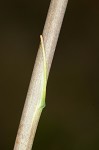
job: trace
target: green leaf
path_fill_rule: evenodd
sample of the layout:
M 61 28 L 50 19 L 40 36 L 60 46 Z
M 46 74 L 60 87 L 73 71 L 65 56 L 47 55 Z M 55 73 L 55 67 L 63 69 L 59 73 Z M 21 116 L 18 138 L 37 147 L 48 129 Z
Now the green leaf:
M 44 79 L 43 83 L 44 81 L 43 87 L 42 96 L 40 108 L 42 108 L 42 110 L 45 106 L 46 90 L 47 80 L 47 72 L 46 61 L 46 57 L 44 45 L 43 37 L 44 36 L 40 35 L 41 45 L 43 57 L 43 66 L 44 70 L 43 71 Z

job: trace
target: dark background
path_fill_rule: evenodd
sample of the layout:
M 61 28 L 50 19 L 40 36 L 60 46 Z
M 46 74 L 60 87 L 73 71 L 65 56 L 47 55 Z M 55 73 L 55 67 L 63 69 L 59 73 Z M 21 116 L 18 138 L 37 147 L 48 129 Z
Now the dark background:
M 99 61 L 98 63 L 99 55 L 99 0 L 69 0 L 69 1 L 61 32 L 52 66 L 47 89 L 46 107 L 43 112 L 42 116 L 40 120 L 34 144 L 33 150 L 99 150 Z M 16 135 L 28 87 L 34 63 L 39 43 L 39 36 L 42 32 L 44 24 L 50 1 L 51 0 L 19 0 L 15 1 L 9 0 L 0 1 L 0 150 L 12 150 L 13 148 Z

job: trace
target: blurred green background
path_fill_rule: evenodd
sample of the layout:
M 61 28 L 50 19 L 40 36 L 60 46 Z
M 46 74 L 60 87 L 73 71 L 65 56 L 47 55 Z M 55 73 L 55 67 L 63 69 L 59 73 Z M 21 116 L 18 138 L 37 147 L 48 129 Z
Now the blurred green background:
M 46 107 L 43 112 L 39 124 L 34 144 L 33 150 L 99 150 L 99 0 L 69 0 L 68 6 L 61 31 L 54 58 L 53 63 L 51 70 L 47 88 Z M 42 32 L 46 17 L 50 1 L 51 0 L 19 0 L 15 1 L 9 0 L 10 1 L 4 0 L 0 2 L 0 150 L 12 150 L 13 148 L 16 135 L 25 99 L 37 51 L 39 43 L 39 36 Z

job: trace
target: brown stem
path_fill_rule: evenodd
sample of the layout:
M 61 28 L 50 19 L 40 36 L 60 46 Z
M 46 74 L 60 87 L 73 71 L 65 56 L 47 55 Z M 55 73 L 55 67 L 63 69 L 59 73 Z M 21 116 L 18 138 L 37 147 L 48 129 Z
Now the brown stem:
M 42 110 L 40 109 L 39 108 L 37 112 L 37 109 L 41 99 L 42 87 L 42 80 L 44 76 L 43 74 L 44 70 L 43 65 L 43 59 L 41 47 L 39 47 L 39 48 L 36 60 L 33 71 L 30 83 L 29 88 L 26 99 L 22 115 L 18 131 L 14 148 L 14 150 L 31 150 L 37 127 Z M 47 17 L 44 28 L 43 33 L 44 44 L 46 60 L 47 74 L 47 79 L 49 74 L 49 73 L 55 50 L 61 27 L 67 4 L 68 0 L 51 0 L 51 1 Z

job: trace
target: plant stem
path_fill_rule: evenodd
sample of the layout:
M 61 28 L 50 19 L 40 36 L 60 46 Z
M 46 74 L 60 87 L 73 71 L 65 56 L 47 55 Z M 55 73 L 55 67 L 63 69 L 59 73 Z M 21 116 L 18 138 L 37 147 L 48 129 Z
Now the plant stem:
M 15 143 L 14 150 L 31 150 L 35 135 L 37 127 L 41 114 L 43 107 L 40 106 L 41 103 L 42 91 L 45 85 L 44 84 L 44 58 L 45 60 L 46 66 L 46 72 L 47 74 L 46 79 L 46 83 L 48 78 L 50 69 L 54 54 L 56 46 L 60 31 L 62 23 L 66 8 L 68 0 L 51 0 L 51 1 L 47 17 L 44 28 L 42 36 L 43 36 L 43 45 L 45 52 L 45 58 L 44 57 L 42 51 L 42 43 L 41 41 L 41 45 L 39 48 L 36 60 L 33 71 L 29 87 L 25 103 L 21 119 L 17 135 Z

